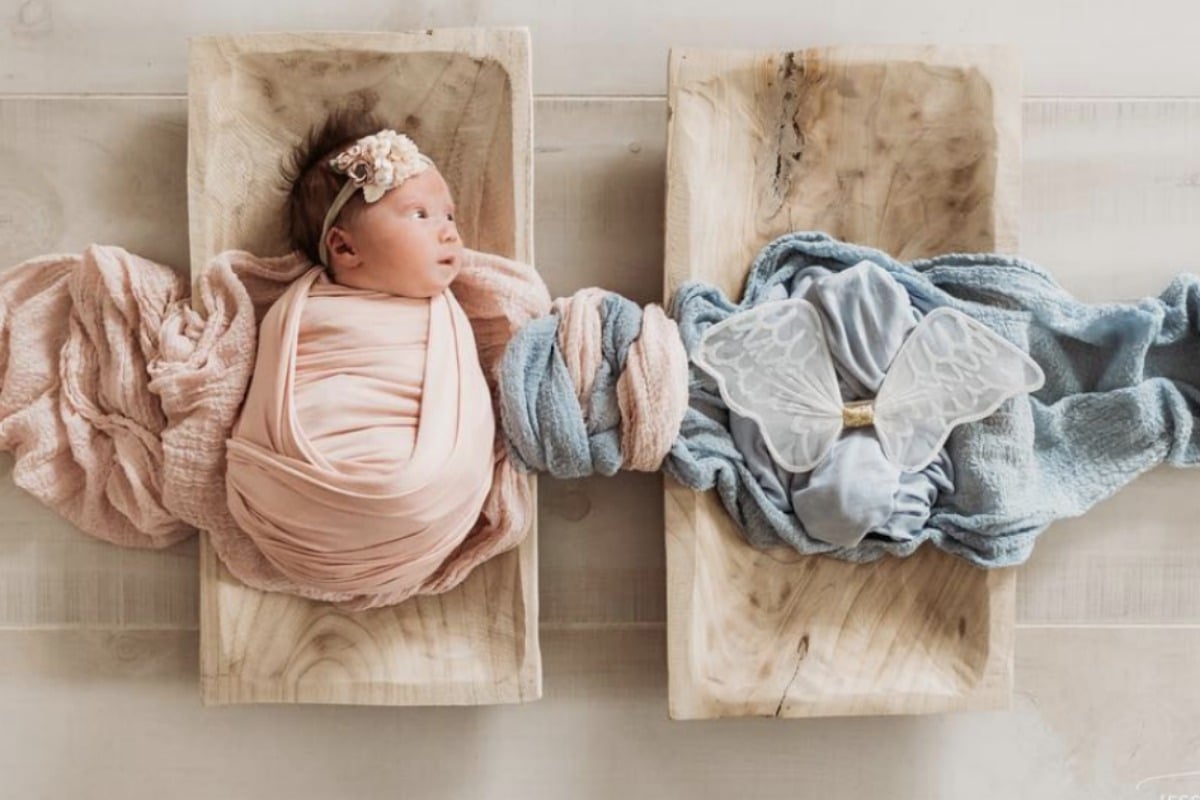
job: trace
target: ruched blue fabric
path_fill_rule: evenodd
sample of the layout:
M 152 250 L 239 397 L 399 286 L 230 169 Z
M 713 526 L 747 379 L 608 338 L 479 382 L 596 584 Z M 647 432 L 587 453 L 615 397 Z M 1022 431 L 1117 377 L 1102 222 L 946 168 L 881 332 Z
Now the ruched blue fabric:
M 594 474 L 612 476 L 623 464 L 617 384 L 630 348 L 641 332 L 642 309 L 627 298 L 610 293 L 601 301 L 602 339 L 602 359 L 588 399 L 587 420 L 577 397 L 575 387 L 562 356 L 558 339 L 559 315 L 553 314 L 537 319 L 526 325 L 511 339 L 502 358 L 500 371 L 501 415 L 508 449 L 514 463 L 527 471 L 547 472 L 558 478 L 576 478 Z
M 887 459 L 872 428 L 844 430 L 828 457 L 811 472 L 793 473 L 773 462 L 757 424 L 730 411 L 728 422 L 731 436 L 769 499 L 783 511 L 790 509 L 807 535 L 819 541 L 847 548 L 857 546 L 868 533 L 875 532 L 897 543 L 917 540 L 938 495 L 952 490 L 952 467 L 943 450 L 932 464 L 915 474 L 904 473 Z M 867 259 L 839 273 L 817 265 L 801 272 L 789 286 L 775 284 L 758 301 L 802 298 L 813 304 L 821 318 L 844 403 L 876 397 L 889 367 L 922 315 L 911 305 L 906 291 L 887 271 Z
M 763 249 L 752 264 L 741 303 L 733 303 L 713 286 L 694 282 L 680 288 L 670 306 L 689 354 L 708 327 L 734 313 L 774 299 L 800 295 L 817 304 L 831 328 L 828 333 L 846 400 L 873 394 L 896 342 L 921 315 L 943 305 L 969 314 L 1030 354 L 1046 373 L 1046 384 L 1036 393 L 1010 399 L 990 418 L 956 427 L 938 461 L 921 473 L 896 479 L 879 468 L 865 430 L 845 433 L 827 464 L 808 474 L 791 475 L 772 464 L 752 423 L 731 416 L 706 373 L 691 367 L 690 408 L 664 468 L 676 479 L 697 490 L 714 489 L 753 546 L 787 544 L 804 553 L 824 553 L 851 561 L 868 561 L 887 553 L 906 556 L 926 541 L 984 567 L 1010 566 L 1028 559 L 1037 536 L 1055 519 L 1077 516 L 1147 470 L 1164 463 L 1187 468 L 1200 463 L 1200 279 L 1188 273 L 1177 276 L 1159 297 L 1123 303 L 1086 304 L 1069 295 L 1042 267 L 1016 257 L 993 254 L 952 254 L 902 264 L 879 250 L 838 241 L 821 232 L 797 232 L 780 237 Z M 903 287 L 913 318 L 905 319 L 895 311 L 906 306 L 888 291 L 888 283 Z M 855 544 L 855 527 L 866 523 L 870 529 Z M 837 279 L 861 263 L 851 280 Z M 893 280 L 879 282 L 876 267 Z M 880 337 L 856 335 L 866 329 Z
M 953 254 L 903 263 L 876 249 L 839 241 L 821 232 L 795 232 L 772 241 L 756 256 L 738 304 L 709 284 L 682 285 L 668 306 L 690 355 L 709 326 L 762 302 L 803 296 L 821 311 L 845 401 L 874 396 L 901 342 L 924 314 L 944 305 L 966 313 L 1029 353 L 1045 372 L 1045 384 L 1036 394 L 1014 397 L 988 418 L 956 427 L 938 458 L 920 473 L 902 474 L 882 458 L 870 429 L 845 430 L 829 458 L 810 473 L 792 474 L 772 462 L 755 424 L 729 412 L 709 375 L 689 365 L 689 407 L 662 468 L 679 482 L 700 491 L 713 489 L 750 544 L 762 548 L 780 545 L 857 562 L 910 554 L 927 541 L 983 567 L 1011 566 L 1028 559 L 1037 536 L 1055 519 L 1080 515 L 1142 473 L 1160 464 L 1193 468 L 1200 457 L 1200 279 L 1190 273 L 1177 276 L 1159 297 L 1119 303 L 1086 304 L 1071 296 L 1045 270 L 1027 260 L 1000 254 Z M 641 330 L 641 308 L 612 294 L 603 301 L 603 362 L 586 401 L 587 421 L 557 343 L 557 315 L 534 320 L 511 340 L 501 365 L 502 421 L 513 460 L 524 467 L 566 478 L 615 473 L 622 464 L 616 387 L 630 344 Z

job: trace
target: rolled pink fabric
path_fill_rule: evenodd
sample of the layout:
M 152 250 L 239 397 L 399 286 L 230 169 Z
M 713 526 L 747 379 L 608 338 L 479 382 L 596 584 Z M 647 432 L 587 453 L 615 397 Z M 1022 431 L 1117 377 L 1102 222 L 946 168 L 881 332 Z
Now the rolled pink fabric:
M 262 320 L 251 389 L 227 445 L 226 485 L 231 516 L 275 569 L 297 583 L 331 592 L 370 595 L 399 595 L 414 592 L 458 549 L 475 526 L 493 483 L 495 423 L 489 390 L 479 360 L 470 321 L 450 290 L 427 300 L 406 298 L 334 284 L 316 266 L 293 283 Z
M 579 290 L 571 296 L 553 299 L 552 309 L 560 318 L 558 330 L 558 344 L 569 373 L 576 388 L 577 397 L 586 422 L 590 404 L 586 401 L 592 392 L 594 378 L 603 360 L 601 305 L 608 292 L 595 286 Z
M 624 469 L 641 471 L 658 471 L 676 439 L 688 407 L 688 357 L 679 334 L 676 322 L 668 317 L 660 306 L 652 304 L 644 308 L 641 333 L 628 351 L 625 368 L 617 382 L 618 403 L 621 414 L 621 447 Z

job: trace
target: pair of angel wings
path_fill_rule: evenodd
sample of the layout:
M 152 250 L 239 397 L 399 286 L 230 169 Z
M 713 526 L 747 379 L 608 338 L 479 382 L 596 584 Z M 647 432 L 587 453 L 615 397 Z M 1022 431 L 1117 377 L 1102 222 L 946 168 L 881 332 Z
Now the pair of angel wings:
M 990 416 L 1010 397 L 1042 387 L 1045 375 L 1035 361 L 1011 343 L 964 313 L 943 306 L 926 315 L 902 344 L 865 416 L 861 404 L 844 405 L 821 318 L 817 308 L 802 298 L 765 303 L 734 315 L 707 329 L 693 357 L 696 364 L 715 379 L 728 408 L 757 422 L 773 460 L 791 472 L 806 472 L 815 468 L 831 451 L 845 425 L 873 424 L 885 457 L 904 472 L 918 472 L 934 460 L 955 426 Z

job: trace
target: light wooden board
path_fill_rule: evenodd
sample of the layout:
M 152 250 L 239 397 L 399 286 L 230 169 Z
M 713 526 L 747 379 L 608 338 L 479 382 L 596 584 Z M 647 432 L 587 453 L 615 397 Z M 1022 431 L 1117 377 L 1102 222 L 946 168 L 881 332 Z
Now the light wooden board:
M 738 298 L 752 256 L 773 237 L 792 230 L 823 230 L 838 238 L 882 248 L 903 260 L 945 252 L 1014 250 L 1019 186 L 1020 93 L 1016 54 L 1000 49 L 838 47 L 787 53 L 679 50 L 671 52 L 665 283 L 668 297 L 686 279 L 706 280 Z M 927 545 L 908 558 L 856 565 L 823 557 L 800 557 L 786 547 L 760 552 L 748 546 L 712 493 L 695 493 L 668 480 L 665 503 L 671 715 L 677 718 L 921 713 L 1006 706 L 1012 683 L 1015 569 L 983 571 Z
M 187 273 L 186 182 L 186 119 L 183 99 L 128 98 L 118 102 L 0 98 L 0 270 L 34 256 L 54 252 L 78 252 L 92 242 L 116 244 Z M 198 588 L 195 541 L 185 541 L 164 551 L 124 550 L 84 534 L 12 484 L 12 456 L 0 453 L 0 627 L 99 626 L 169 628 L 196 627 Z
M 282 30 L 400 30 L 454 26 L 529 25 L 534 43 L 534 88 L 538 94 L 660 95 L 664 92 L 666 53 L 671 46 L 784 50 L 838 43 L 930 42 L 953 43 L 1003 42 L 1022 47 L 1031 94 L 1064 96 L 1131 95 L 1168 97 L 1200 94 L 1200 49 L 1195 47 L 1194 0 L 1145 0 L 1135 8 L 1120 0 L 1011 0 L 991 3 L 933 0 L 887 3 L 876 0 L 744 0 L 735 4 L 699 0 L 612 0 L 602 3 L 545 3 L 538 0 L 358 0 L 352 3 L 305 0 L 248 4 L 242 0 L 191 0 L 170 11 L 153 0 L 10 0 L 0 30 L 0 92 L 182 92 L 186 84 L 186 37 L 197 35 Z
M 121 798 L 125 800 L 240 798 L 581 798 L 585 800 L 877 798 L 893 800 L 1158 800 L 1200 793 L 1200 775 L 1138 785 L 1152 776 L 1195 771 L 1200 693 L 1191 665 L 1200 646 L 1200 628 L 1128 628 L 1021 629 L 1017 639 L 1017 679 L 1012 712 L 908 717 L 793 720 L 784 725 L 750 718 L 684 726 L 667 720 L 663 629 L 545 631 L 543 637 L 547 675 L 545 699 L 521 707 L 391 709 L 324 706 L 202 708 L 194 701 L 196 638 L 180 632 L 0 631 L 0 708 L 13 723 L 0 727 L 0 767 L 5 770 L 5 795 L 14 798 Z
M 1070 290 L 1098 300 L 1156 294 L 1179 269 L 1200 270 L 1200 241 L 1194 234 L 1200 214 L 1200 100 L 1026 100 L 1023 105 L 1021 252 L 1053 270 Z M 41 253 L 77 251 L 92 241 L 114 243 L 186 269 L 186 97 L 0 97 L 0 268 Z M 539 268 L 556 295 L 600 284 L 647 303 L 661 296 L 666 118 L 665 99 L 543 98 L 535 101 L 536 246 Z M 1179 623 L 1200 619 L 1200 546 L 1188 504 L 1196 477 L 1187 471 L 1154 470 L 1078 520 L 1058 522 L 1040 539 L 1031 561 L 1022 567 L 1017 589 L 1017 621 L 1060 624 Z M 0 627 L 197 628 L 198 553 L 194 540 L 165 552 L 129 551 L 86 537 L 22 492 L 0 471 Z M 540 619 L 551 624 L 641 624 L 665 620 L 662 484 L 657 474 L 621 473 L 611 478 L 539 482 Z M 38 158 L 48 145 L 56 158 Z
M 126 552 L 91 541 L 15 491 L 0 497 L 0 626 L 106 626 L 102 631 L 0 631 L 0 757 L 5 796 L 154 798 L 395 796 L 446 797 L 887 797 L 902 800 L 1147 798 L 1200 793 L 1197 779 L 1136 786 L 1146 776 L 1195 770 L 1200 703 L 1194 678 L 1198 628 L 1155 625 L 1200 623 L 1200 537 L 1195 536 L 1195 474 L 1157 470 L 1080 519 L 1053 526 L 1018 583 L 1018 620 L 1068 623 L 1048 628 L 1018 627 L 1013 712 L 916 717 L 797 720 L 784 726 L 750 718 L 683 727 L 666 721 L 665 639 L 659 630 L 543 632 L 547 698 L 523 707 L 393 709 L 314 706 L 199 708 L 195 697 L 198 654 L 194 631 L 144 633 L 110 628 L 196 626 L 195 546 L 177 554 Z M 1027 93 L 1025 112 L 1021 252 L 1050 267 L 1071 288 L 1101 299 L 1158 290 L 1175 269 L 1200 270 L 1200 115 L 1196 4 L 1190 0 L 1150 0 L 1134 8 L 1116 1 L 1028 0 L 1006 3 L 792 1 L 534 4 L 532 0 L 249 4 L 235 0 L 186 1 L 168 9 L 147 0 L 12 0 L 0 26 L 0 92 L 50 92 L 62 96 L 0 96 L 0 268 L 38 253 L 76 251 L 92 240 L 114 243 L 186 266 L 185 100 L 146 93 L 186 91 L 186 35 L 272 29 L 389 29 L 452 24 L 530 24 L 536 89 L 544 93 L 662 94 L 668 45 L 793 48 L 848 41 L 1008 41 L 1023 47 Z M 665 107 L 662 97 L 538 97 L 536 228 L 539 267 L 558 292 L 594 284 L 618 286 L 644 301 L 660 298 Z M 623 475 L 609 480 L 540 483 L 541 617 L 558 625 L 638 625 L 663 618 L 662 500 L 654 475 Z M 468 753 L 444 769 L 447 753 Z
M 193 269 L 221 250 L 239 248 L 262 254 L 286 253 L 281 214 L 282 192 L 271 180 L 249 181 L 246 176 L 276 176 L 283 151 L 332 107 L 351 105 L 373 110 L 410 134 L 443 169 L 461 212 L 460 230 L 468 247 L 532 262 L 531 109 L 527 31 L 445 30 L 390 34 L 281 34 L 203 39 L 193 43 L 189 119 L 189 213 Z M 206 541 L 200 547 L 201 690 L 205 703 L 296 702 L 383 704 L 476 704 L 530 700 L 540 696 L 541 672 L 537 632 L 536 531 L 531 529 L 523 545 L 480 566 L 460 587 L 440 595 L 418 597 L 397 606 L 356 613 L 278 593 L 266 593 L 245 587 L 229 574 Z

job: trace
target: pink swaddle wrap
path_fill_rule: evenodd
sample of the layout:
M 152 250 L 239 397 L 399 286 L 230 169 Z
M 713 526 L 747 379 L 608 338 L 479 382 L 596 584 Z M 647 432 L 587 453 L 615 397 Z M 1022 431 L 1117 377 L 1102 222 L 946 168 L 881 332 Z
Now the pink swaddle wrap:
M 255 370 L 241 415 L 227 444 L 226 482 L 230 512 L 238 525 L 281 573 L 300 583 L 337 592 L 404 593 L 431 576 L 472 530 L 493 482 L 495 424 L 489 390 L 480 365 L 470 321 L 449 289 L 430 299 L 411 299 L 335 284 L 316 266 L 297 280 L 272 307 L 261 323 Z
M 500 434 L 468 443 L 491 456 L 479 460 L 489 468 L 490 488 L 468 532 L 427 578 L 410 584 L 395 580 L 380 592 L 344 583 L 341 589 L 289 576 L 264 555 L 257 540 L 236 524 L 227 501 L 226 450 L 255 366 L 258 319 L 314 267 L 300 254 L 265 259 L 238 250 L 221 253 L 204 266 L 195 287 L 201 303 L 193 309 L 187 280 L 167 267 L 117 248 L 93 245 L 80 255 L 42 256 L 0 273 L 0 449 L 14 453 L 13 481 L 91 535 L 125 546 L 163 548 L 203 529 L 221 561 L 237 579 L 256 589 L 289 593 L 354 609 L 394 605 L 413 595 L 443 593 L 462 583 L 479 565 L 519 544 L 529 529 L 535 503 L 530 482 L 510 461 Z M 452 289 L 478 348 L 465 363 L 477 358 L 493 394 L 499 360 L 515 331 L 551 309 L 546 287 L 531 266 L 495 255 L 468 250 Z M 398 419 L 415 416 L 412 396 L 398 400 Z M 325 418 L 325 425 L 339 425 L 337 408 Z M 363 570 L 366 586 L 378 585 L 377 577 Z M 308 432 L 328 441 L 331 430 Z M 318 414 L 301 411 L 311 427 Z M 342 442 L 356 448 L 353 435 Z M 334 460 L 347 452 L 333 448 Z M 455 342 L 470 351 L 465 338 Z
M 535 503 L 530 478 L 514 464 L 498 426 L 462 440 L 480 459 L 442 445 L 425 454 L 423 437 L 452 423 L 435 413 L 457 408 L 439 400 L 417 405 L 417 381 L 428 399 L 452 393 L 432 386 L 402 346 L 419 342 L 421 314 L 413 315 L 411 301 L 385 295 L 397 304 L 397 363 L 372 385 L 371 360 L 350 363 L 368 401 L 395 402 L 393 422 L 366 427 L 352 421 L 365 413 L 323 393 L 338 392 L 338 366 L 321 369 L 321 358 L 338 358 L 350 319 L 337 306 L 344 288 L 318 283 L 320 270 L 298 252 L 272 259 L 226 250 L 202 267 L 191 299 L 187 279 L 167 267 L 114 247 L 92 245 L 83 254 L 44 256 L 0 272 L 0 450 L 14 453 L 13 481 L 92 536 L 130 547 L 166 548 L 201 529 L 232 576 L 253 588 L 288 593 L 357 610 L 393 605 L 410 597 L 451 591 L 484 562 L 517 546 L 530 528 Z M 438 349 L 464 365 L 470 382 L 485 377 L 487 389 L 456 394 L 456 400 L 487 397 L 491 405 L 470 418 L 478 425 L 496 411 L 501 358 L 517 330 L 552 311 L 547 288 L 531 265 L 468 249 L 444 307 L 453 326 L 452 339 L 431 338 L 435 305 L 428 300 L 425 346 L 429 365 L 447 363 Z M 686 382 L 672 378 L 687 355 L 662 333 L 650 334 L 645 353 L 675 349 L 667 368 L 636 367 L 668 356 L 631 357 L 630 386 L 618 385 L 622 416 L 644 418 L 621 435 L 629 469 L 653 466 L 665 456 L 677 414 L 687 405 Z M 276 301 L 303 285 L 319 290 L 310 323 L 326 329 L 290 353 L 303 362 L 296 426 L 262 403 L 273 395 L 246 397 L 254 370 L 281 372 L 283 336 L 274 336 L 271 354 L 259 350 L 258 319 L 266 331 L 287 319 Z M 320 461 L 276 457 L 269 436 L 323 457 L 336 489 L 337 468 L 371 490 L 349 501 L 346 494 L 307 492 L 292 505 L 267 501 L 249 525 L 234 519 L 232 507 L 246 500 L 228 500 L 227 455 L 239 450 L 241 480 L 259 481 L 251 465 L 287 464 L 290 471 L 280 490 L 295 499 L 298 486 L 320 486 Z M 368 517 L 368 510 L 386 506 L 388 463 L 415 485 L 425 482 L 431 492 L 449 492 L 444 507 L 430 501 L 430 514 L 461 508 L 466 521 L 422 540 L 394 519 Z M 563 352 L 576 387 L 590 387 L 602 362 L 597 292 L 588 291 L 559 303 Z M 480 504 L 445 471 L 441 480 L 417 465 L 440 452 L 489 469 L 466 480 L 485 496 Z M 265 530 L 270 515 L 309 526 L 299 538 Z M 340 528 L 311 512 L 317 500 L 354 521 Z M 421 566 L 411 556 L 420 545 L 441 548 Z M 655 331 L 661 310 L 644 321 L 645 331 Z M 438 370 L 437 381 L 456 379 L 456 371 Z M 417 324 L 417 333 L 400 331 L 400 321 Z M 256 423 L 242 411 L 254 405 Z M 388 563 L 389 547 L 401 560 Z M 372 435 L 388 444 L 375 449 Z

